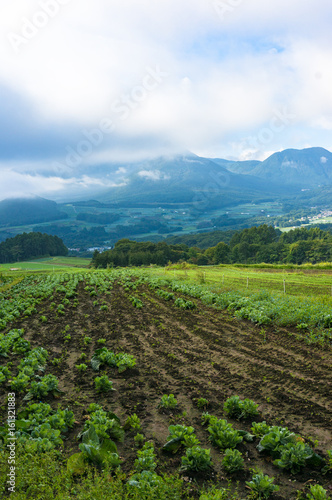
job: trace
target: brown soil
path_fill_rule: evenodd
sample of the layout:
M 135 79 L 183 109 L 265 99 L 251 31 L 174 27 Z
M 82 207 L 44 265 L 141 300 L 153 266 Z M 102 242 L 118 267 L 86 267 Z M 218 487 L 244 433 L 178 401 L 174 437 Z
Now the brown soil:
M 224 419 L 223 403 L 230 396 L 236 394 L 243 398 L 250 398 L 259 404 L 260 417 L 254 420 L 266 420 L 269 425 L 284 425 L 302 436 L 312 445 L 314 440 L 320 442 L 314 451 L 326 456 L 326 449 L 332 449 L 332 401 L 331 397 L 332 349 L 307 344 L 290 329 L 265 328 L 266 334 L 253 324 L 237 320 L 226 314 L 195 301 L 198 307 L 193 311 L 181 310 L 175 307 L 173 302 L 165 302 L 146 287 L 128 292 L 116 284 L 110 295 L 91 297 L 80 283 L 77 308 L 66 307 L 66 315 L 57 317 L 55 308 L 52 312 L 47 301 L 39 305 L 37 315 L 11 325 L 25 329 L 25 335 L 32 343 L 33 347 L 44 346 L 50 354 L 47 372 L 60 377 L 60 388 L 66 393 L 58 400 L 50 399 L 50 404 L 57 409 L 58 403 L 73 410 L 78 423 L 65 441 L 65 451 L 69 454 L 77 451 L 76 436 L 83 428 L 86 409 L 91 402 L 98 402 L 117 414 L 123 424 L 128 415 L 135 413 L 140 417 L 144 436 L 154 442 L 158 457 L 158 472 L 175 472 L 181 463 L 181 452 L 169 458 L 159 450 L 166 440 L 170 423 L 181 423 L 193 426 L 203 447 L 210 447 L 214 467 L 209 479 L 223 487 L 231 477 L 222 471 L 220 451 L 209 444 L 207 430 L 200 425 L 201 410 L 196 407 L 196 398 L 204 397 L 210 402 L 209 413 Z M 250 478 L 249 468 L 258 467 L 275 478 L 275 483 L 281 486 L 279 493 L 270 498 L 288 500 L 296 498 L 296 491 L 303 489 L 309 480 L 318 482 L 328 489 L 331 482 L 331 475 L 322 476 L 318 470 L 306 470 L 294 476 L 275 467 L 269 458 L 262 457 L 256 449 L 257 442 L 239 445 L 245 459 L 245 472 L 235 476 L 243 496 L 247 492 L 244 481 Z M 97 339 L 106 339 L 106 346 L 115 352 L 121 351 L 134 355 L 137 360 L 137 366 L 120 374 L 114 368 L 102 367 L 100 373 L 107 373 L 117 391 L 104 395 L 96 394 L 93 379 L 97 376 L 88 363 L 94 351 L 103 346 L 97 343 Z M 133 437 L 137 432 L 127 432 L 124 443 L 117 443 L 119 454 L 124 460 L 123 468 L 127 473 L 132 469 L 136 454 Z M 181 412 L 161 413 L 157 407 L 162 395 L 173 393 L 178 400 Z M 145 303 L 142 309 L 135 308 L 128 298 L 132 295 L 138 297 Z M 239 422 L 228 419 L 236 428 L 250 430 L 251 422 Z M 92 303 L 96 299 L 107 302 L 109 311 L 101 311 Z M 87 372 L 80 376 L 74 365 L 83 362 L 89 365 Z M 62 333 L 67 324 L 72 339 L 65 344 Z M 58 367 L 53 366 L 50 361 L 64 354 L 64 362 Z M 92 337 L 92 343 L 85 347 L 83 340 L 85 336 Z M 197 483 L 200 487 L 207 477 L 197 477 Z M 82 352 L 87 354 L 87 361 L 78 360 Z M 48 318 L 47 323 L 39 322 L 42 314 Z M 193 486 L 193 499 L 196 495 L 197 486 Z

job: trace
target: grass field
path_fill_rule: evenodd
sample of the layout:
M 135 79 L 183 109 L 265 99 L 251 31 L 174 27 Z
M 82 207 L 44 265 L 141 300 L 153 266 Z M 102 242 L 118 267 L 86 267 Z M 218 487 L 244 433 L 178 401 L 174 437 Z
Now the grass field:
M 210 285 L 214 285 L 221 290 L 229 290 L 258 291 L 264 290 L 285 293 L 291 295 L 321 295 L 332 296 L 332 270 L 326 270 L 312 269 L 303 267 L 299 269 L 290 270 L 274 268 L 259 269 L 251 267 L 245 268 L 241 268 L 222 266 L 207 266 L 196 268 L 179 269 L 175 267 L 151 269 L 149 272 L 159 276 L 166 276 L 195 283 L 205 283 Z
M 38 259 L 31 261 L 19 262 L 8 264 L 0 264 L 0 272 L 5 271 L 9 271 L 12 269 L 16 269 L 19 271 L 49 271 L 62 269 L 75 268 L 88 268 L 90 261 L 91 263 L 90 259 L 79 258 L 75 257 L 50 257 L 52 258 Z

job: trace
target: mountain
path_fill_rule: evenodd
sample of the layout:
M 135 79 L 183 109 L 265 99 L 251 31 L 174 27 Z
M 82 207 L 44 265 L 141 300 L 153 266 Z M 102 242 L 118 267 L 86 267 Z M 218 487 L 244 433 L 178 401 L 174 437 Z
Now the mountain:
M 271 183 L 268 179 L 233 173 L 218 162 L 191 154 L 166 156 L 140 162 L 136 164 L 125 165 L 121 167 L 126 172 L 123 186 L 109 189 L 98 195 L 97 200 L 104 202 L 114 202 L 131 206 L 139 204 L 180 204 L 198 204 L 204 201 L 204 205 L 223 206 L 252 200 L 252 196 L 260 196 L 280 192 L 285 188 L 279 183 Z
M 275 153 L 262 162 L 230 162 L 226 167 L 230 172 L 258 177 L 273 182 L 290 186 L 292 185 L 304 188 L 332 185 L 332 153 L 323 148 L 316 147 L 301 150 L 289 149 Z M 213 160 L 221 164 L 225 160 Z
M 37 197 L 31 197 L 27 198 L 18 198 L 6 199 L 0 202 L 0 226 L 12 226 L 46 222 L 68 218 L 67 214 L 60 211 L 56 202 Z

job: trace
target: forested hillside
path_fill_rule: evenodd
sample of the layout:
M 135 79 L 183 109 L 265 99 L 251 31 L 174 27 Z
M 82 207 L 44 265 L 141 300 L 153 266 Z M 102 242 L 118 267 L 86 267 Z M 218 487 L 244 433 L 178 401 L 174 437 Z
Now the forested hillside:
M 62 240 L 58 237 L 45 234 L 31 232 L 33 233 L 24 233 L 8 239 L 0 244 L 0 263 L 16 262 L 38 257 L 47 256 L 62 256 L 67 255 L 68 251 Z
M 18 226 L 26 224 L 40 223 L 69 218 L 67 214 L 59 210 L 58 204 L 53 201 L 38 197 L 29 198 L 7 199 L 0 201 L 0 226 L 8 227 L 11 226 Z
M 302 228 L 293 230 L 287 233 L 283 233 L 279 230 L 267 225 L 258 226 L 234 233 L 228 244 L 222 241 L 211 247 L 203 250 L 196 246 L 190 247 L 185 244 L 168 245 L 164 242 L 155 243 L 149 242 L 138 243 L 127 239 L 123 239 L 116 243 L 114 249 L 101 253 L 95 252 L 92 263 L 97 267 L 139 265 L 147 265 L 152 264 L 165 265 L 169 262 L 175 263 L 181 261 L 186 261 L 197 265 L 239 263 L 249 264 L 264 263 L 289 263 L 293 264 L 314 263 L 332 260 L 332 233 L 316 228 Z

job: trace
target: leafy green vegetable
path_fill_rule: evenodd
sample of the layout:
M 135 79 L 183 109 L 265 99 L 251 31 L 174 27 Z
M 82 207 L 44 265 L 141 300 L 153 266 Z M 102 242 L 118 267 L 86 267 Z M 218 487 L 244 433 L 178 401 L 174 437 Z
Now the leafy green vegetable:
M 139 417 L 135 413 L 129 416 L 128 417 L 123 427 L 126 430 L 131 428 L 134 429 L 140 429 L 141 427 L 141 425 Z
M 86 364 L 82 363 L 78 365 L 75 365 L 75 367 L 78 371 L 82 372 L 82 373 L 86 371 L 88 367 L 87 366 Z
M 174 298 L 174 294 L 163 290 L 156 290 L 156 294 L 160 297 L 167 301 L 173 300 Z
M 200 472 L 209 470 L 212 466 L 212 461 L 210 455 L 210 449 L 204 449 L 198 446 L 194 446 L 186 449 L 186 454 L 181 460 L 182 465 L 181 466 L 181 470 Z
M 331 471 L 332 471 L 332 450 L 327 450 L 328 460 L 328 462 L 322 470 L 323 474 L 325 474 Z
M 131 368 L 136 365 L 136 361 L 134 357 L 125 353 L 116 354 L 110 351 L 105 347 L 96 350 L 91 360 L 91 365 L 94 371 L 98 371 L 101 365 L 105 364 L 109 366 L 117 366 L 119 373 L 124 372 L 127 368 Z
M 289 443 L 295 444 L 297 438 L 295 434 L 289 431 L 287 427 L 285 428 L 274 426 L 270 428 L 270 432 L 262 437 L 257 447 L 259 452 L 266 452 L 274 457 L 278 457 L 280 454 L 280 450 Z
M 175 454 L 184 443 L 186 438 L 186 437 L 190 436 L 194 434 L 194 428 L 189 426 L 177 425 L 172 425 L 168 427 L 169 435 L 167 439 L 167 443 L 163 446 L 162 451 Z
M 143 306 L 143 302 L 139 299 L 135 297 L 130 297 L 130 300 L 135 308 L 141 309 Z
M 95 385 L 97 392 L 104 392 L 115 391 L 115 389 L 113 387 L 113 382 L 108 379 L 107 375 L 104 375 L 100 377 L 97 377 L 94 379 Z
M 254 403 L 252 400 L 248 399 L 242 400 L 236 394 L 225 401 L 224 406 L 224 410 L 228 416 L 236 418 L 239 420 L 243 419 L 247 419 L 252 417 L 258 415 L 257 409 L 259 405 Z
M 191 447 L 200 445 L 200 442 L 195 435 L 196 434 L 192 434 L 188 435 L 185 435 L 183 440 L 182 443 L 185 446 L 183 447 L 189 448 Z
M 0 384 L 5 382 L 5 381 L 11 377 L 11 375 L 12 375 L 7 366 L 0 366 Z
M 152 493 L 156 488 L 162 484 L 162 478 L 154 472 L 147 470 L 142 471 L 142 472 L 132 475 L 129 481 L 128 480 L 128 485 L 138 488 L 143 492 L 148 491 Z
M 251 430 L 254 435 L 258 437 L 262 437 L 266 434 L 268 434 L 271 429 L 271 427 L 265 423 L 267 422 L 265 421 L 257 423 L 256 422 L 252 422 L 252 425 Z
M 212 415 L 211 415 L 207 412 L 203 412 L 201 417 L 201 421 L 202 425 L 203 426 L 211 422 L 211 420 L 218 420 L 218 418 Z
M 24 333 L 24 329 L 14 329 L 5 334 L 0 334 L 0 356 L 8 357 L 8 353 L 12 350 L 15 352 L 23 352 L 30 349 L 30 343 L 22 339 Z
M 73 454 L 67 461 L 67 470 L 73 474 L 79 474 L 83 472 L 85 468 L 85 464 L 89 463 L 101 468 L 106 466 L 115 467 L 119 466 L 121 463 L 115 443 L 107 438 L 100 440 L 95 430 L 93 425 L 91 425 L 87 433 L 83 434 L 83 442 L 78 446 L 82 453 Z
M 194 302 L 190 301 L 185 301 L 185 300 L 181 298 L 177 298 L 174 303 L 175 306 L 179 308 L 189 310 L 194 309 L 196 308 L 196 304 Z
M 124 431 L 121 427 L 119 418 L 115 414 L 101 410 L 97 410 L 93 412 L 92 411 L 90 420 L 87 420 L 84 426 L 83 431 L 79 434 L 79 438 L 85 435 L 91 426 L 93 426 L 99 438 L 107 438 L 111 437 L 119 441 L 123 441 L 124 437 Z
M 232 449 L 236 447 L 239 443 L 243 441 L 243 438 L 238 431 L 234 430 L 231 424 L 228 424 L 226 420 L 211 420 L 208 429 L 209 434 L 210 432 L 210 438 L 211 442 L 220 448 L 223 449 L 231 448 Z
M 146 442 L 141 451 L 140 449 L 137 453 L 138 458 L 135 461 L 134 467 L 137 472 L 146 471 L 152 471 L 158 466 L 155 462 L 156 455 L 154 453 L 154 448 L 151 442 Z
M 178 403 L 173 394 L 166 395 L 166 394 L 162 396 L 161 401 L 158 406 L 160 408 L 171 409 L 177 407 Z
M 40 382 L 32 381 L 30 390 L 24 398 L 24 400 L 29 400 L 35 398 L 42 399 L 40 398 L 47 396 L 50 392 L 54 395 L 63 392 L 58 389 L 58 385 L 59 381 L 54 375 L 49 374 L 41 378 Z
M 327 492 L 322 486 L 318 485 L 311 485 L 310 488 L 310 493 L 308 493 L 306 497 L 307 499 L 308 500 L 330 500 L 331 496 L 327 496 Z
M 199 398 L 198 400 L 197 398 L 196 405 L 199 409 L 203 409 L 208 407 L 209 405 L 209 401 L 207 399 L 203 398 Z
M 274 478 L 264 474 L 261 472 L 257 472 L 259 473 L 254 474 L 251 481 L 246 481 L 246 485 L 251 489 L 250 498 L 255 499 L 265 499 L 269 498 L 272 493 L 279 491 L 279 486 L 273 484 Z
M 225 452 L 224 456 L 222 460 L 222 465 L 225 471 L 229 473 L 233 473 L 237 471 L 242 470 L 244 467 L 244 461 L 242 457 L 242 453 L 237 450 L 233 449 L 226 449 Z
M 18 367 L 19 371 L 26 373 L 31 373 L 31 369 L 34 373 L 38 371 L 43 372 L 45 367 L 48 354 L 47 350 L 40 347 L 32 349 L 28 356 L 23 359 L 20 363 Z
M 296 443 L 288 443 L 280 450 L 281 454 L 280 459 L 274 460 L 274 464 L 281 468 L 289 470 L 294 474 L 298 472 L 306 465 L 306 461 L 313 456 L 313 452 L 309 445 L 302 442 L 298 442 Z
M 18 392 L 22 392 L 26 391 L 26 390 L 29 385 L 30 381 L 30 377 L 22 372 L 18 374 L 18 376 L 13 378 L 10 384 L 12 390 Z

